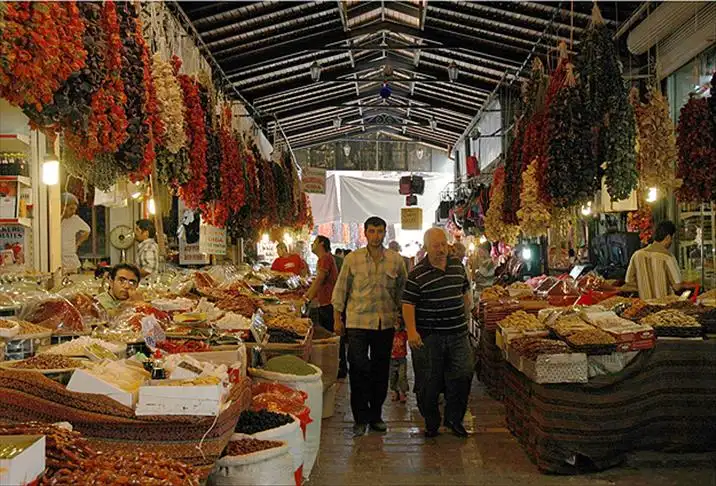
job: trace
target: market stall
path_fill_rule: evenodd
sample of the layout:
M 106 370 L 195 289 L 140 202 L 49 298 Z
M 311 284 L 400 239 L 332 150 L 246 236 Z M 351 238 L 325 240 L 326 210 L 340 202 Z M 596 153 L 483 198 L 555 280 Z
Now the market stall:
M 499 323 L 499 329 L 506 362 L 502 368 L 502 382 L 508 427 L 520 442 L 541 471 L 564 474 L 576 474 L 603 469 L 619 464 L 629 452 L 641 450 L 711 451 L 716 443 L 716 430 L 709 402 L 714 399 L 716 379 L 713 341 L 703 339 L 713 332 L 714 309 L 700 304 L 672 299 L 646 302 L 613 296 L 596 306 L 581 306 L 543 309 L 537 316 L 517 311 Z

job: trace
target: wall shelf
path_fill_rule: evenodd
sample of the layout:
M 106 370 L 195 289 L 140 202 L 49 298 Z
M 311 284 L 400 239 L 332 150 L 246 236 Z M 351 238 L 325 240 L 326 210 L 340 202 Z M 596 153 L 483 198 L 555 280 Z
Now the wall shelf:
M 32 186 L 30 178 L 25 176 L 0 176 L 0 182 L 4 181 L 7 182 L 18 182 L 28 187 Z
M 0 219 L 0 225 L 4 225 L 13 224 L 24 226 L 29 228 L 32 227 L 32 218 L 6 218 L 4 219 Z
M 0 133 L 0 152 L 26 152 L 30 146 L 30 137 L 26 135 L 16 133 L 12 134 L 8 134 Z

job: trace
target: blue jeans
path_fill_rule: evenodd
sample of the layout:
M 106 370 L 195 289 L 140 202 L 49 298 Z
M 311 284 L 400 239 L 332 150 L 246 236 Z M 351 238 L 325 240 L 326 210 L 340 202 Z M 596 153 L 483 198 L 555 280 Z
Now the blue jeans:
M 427 334 L 422 336 L 423 346 L 418 349 L 412 348 L 412 356 L 415 378 L 415 391 L 419 410 L 423 416 L 428 430 L 436 430 L 440 427 L 441 417 L 438 402 L 440 393 L 444 391 L 445 395 L 445 423 L 462 423 L 467 407 L 472 379 L 474 362 L 472 349 L 469 343 L 468 332 L 452 335 Z

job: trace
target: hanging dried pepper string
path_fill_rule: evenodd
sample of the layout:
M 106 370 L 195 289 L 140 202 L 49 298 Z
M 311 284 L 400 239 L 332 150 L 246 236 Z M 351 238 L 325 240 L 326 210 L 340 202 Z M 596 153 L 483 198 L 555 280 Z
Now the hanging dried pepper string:
M 17 106 L 31 105 L 36 111 L 42 111 L 43 106 L 53 102 L 53 95 L 71 75 L 85 66 L 87 52 L 84 47 L 83 40 L 85 25 L 75 1 L 67 2 L 0 2 L 0 61 L 0 96 Z
M 122 69 L 122 44 L 118 17 L 115 3 L 111 0 L 104 1 L 102 12 L 102 24 L 105 40 L 105 59 L 107 70 L 107 74 L 102 86 L 92 95 L 91 108 L 86 129 L 65 129 L 65 142 L 78 159 L 90 162 L 100 154 L 110 154 L 115 152 L 126 139 L 128 122 L 125 110 L 126 97 L 124 89 L 124 84 L 120 76 Z
M 206 159 L 207 149 L 207 144 L 204 115 L 202 107 L 197 83 L 187 75 L 181 73 L 178 78 L 183 91 L 186 108 L 185 115 L 185 125 L 189 147 L 190 169 L 190 177 L 188 182 L 180 187 L 179 193 L 186 206 L 191 209 L 198 209 L 202 202 L 207 184 L 206 175 L 207 163 Z M 176 57 L 174 61 L 176 66 Z

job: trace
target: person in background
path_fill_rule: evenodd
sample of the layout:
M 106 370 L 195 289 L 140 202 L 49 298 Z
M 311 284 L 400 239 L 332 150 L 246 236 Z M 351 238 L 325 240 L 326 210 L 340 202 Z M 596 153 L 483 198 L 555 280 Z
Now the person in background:
M 391 241 L 388 246 L 388 248 L 394 251 L 399 254 L 401 253 L 401 248 L 400 244 L 396 241 Z M 406 265 L 406 271 L 410 271 L 412 267 L 411 268 L 411 263 L 410 258 L 403 256 L 403 260 L 405 265 Z
M 446 233 L 441 228 L 432 228 L 425 233 L 424 241 L 428 256 L 416 266 L 409 275 L 403 295 L 403 316 L 407 330 L 408 341 L 411 346 L 415 379 L 415 390 L 419 409 L 425 420 L 425 436 L 429 438 L 437 436 L 441 420 L 439 405 L 439 394 L 445 390 L 445 425 L 457 436 L 463 438 L 469 436 L 463 425 L 474 370 L 472 352 L 468 338 L 467 316 L 472 306 L 470 287 L 464 268 L 457 260 L 448 256 L 448 247 Z
M 279 256 L 274 261 L 271 267 L 271 270 L 285 273 L 292 273 L 296 275 L 303 276 L 307 276 L 307 265 L 303 259 L 296 253 L 289 253 L 288 248 L 285 243 L 279 242 L 276 249 Z
M 399 401 L 402 403 L 406 403 L 406 394 L 408 390 L 407 369 L 407 333 L 402 322 L 400 327 L 394 334 L 392 351 L 391 355 L 390 376 L 390 388 L 393 392 L 393 401 Z
M 155 240 L 156 236 L 156 230 L 153 222 L 148 219 L 141 219 L 136 222 L 134 231 L 137 244 L 136 259 L 137 266 L 140 270 L 142 278 L 159 271 L 159 247 Z
M 309 302 L 316 300 L 318 305 L 318 324 L 332 332 L 334 331 L 334 324 L 333 307 L 331 303 L 332 295 L 338 275 L 338 271 L 333 257 L 331 253 L 331 244 L 329 239 L 325 236 L 319 235 L 314 240 L 312 246 L 312 252 L 318 257 L 317 272 L 310 287 L 303 297 Z
M 62 260 L 63 272 L 67 274 L 72 273 L 76 273 L 80 270 L 81 264 L 77 253 L 79 248 L 89 237 L 91 230 L 90 226 L 76 214 L 79 204 L 78 198 L 70 193 L 63 193 L 61 200 L 63 209 L 61 222 L 62 246 Z
M 388 427 L 382 419 L 382 407 L 387 396 L 391 355 L 394 331 L 399 318 L 401 296 L 407 274 L 402 258 L 396 253 L 383 247 L 387 223 L 379 217 L 369 217 L 364 224 L 364 230 L 368 245 L 349 254 L 345 259 L 333 293 L 334 320 L 336 333 L 342 335 L 344 327 L 347 333 L 351 407 L 355 423 L 353 427 L 354 437 L 363 436 L 369 428 L 384 433 Z M 342 314 L 345 310 L 346 314 L 344 323 Z
M 342 265 L 344 257 L 343 250 L 341 249 L 336 249 L 334 252 L 334 258 L 338 271 L 339 272 L 340 272 Z
M 673 237 L 676 232 L 676 227 L 673 222 L 666 220 L 657 225 L 654 235 L 654 243 L 638 251 L 633 254 L 628 267 L 625 280 L 628 288 L 636 287 L 642 300 L 662 298 L 684 288 L 679 267 L 676 259 L 669 251 L 673 241 Z
M 140 299 L 140 296 L 136 290 L 141 279 L 140 269 L 133 265 L 122 263 L 111 268 L 109 272 L 109 290 L 96 296 L 97 300 L 104 309 L 109 312 L 117 310 L 125 303 Z

